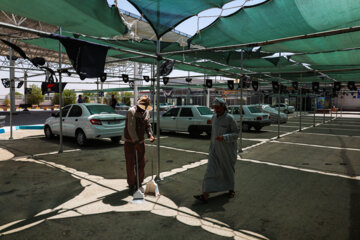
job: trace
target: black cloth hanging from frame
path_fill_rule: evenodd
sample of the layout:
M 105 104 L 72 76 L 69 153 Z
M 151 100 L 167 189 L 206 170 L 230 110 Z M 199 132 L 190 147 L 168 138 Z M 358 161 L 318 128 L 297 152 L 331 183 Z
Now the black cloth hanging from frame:
M 49 37 L 51 38 L 59 40 L 66 50 L 68 56 L 75 70 L 79 75 L 81 79 L 103 77 L 104 75 L 105 60 L 109 47 L 102 45 L 89 42 L 69 37 L 53 34 Z

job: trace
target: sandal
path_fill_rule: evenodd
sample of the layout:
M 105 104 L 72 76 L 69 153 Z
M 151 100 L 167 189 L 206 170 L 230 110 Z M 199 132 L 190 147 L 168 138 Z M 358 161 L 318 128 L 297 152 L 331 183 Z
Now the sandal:
M 226 193 L 226 197 L 230 198 L 234 198 L 235 196 L 235 191 L 231 190 L 230 189 L 228 193 Z
M 193 197 L 198 200 L 202 202 L 203 203 L 208 203 L 208 199 L 205 198 L 203 194 L 199 195 L 194 195 Z

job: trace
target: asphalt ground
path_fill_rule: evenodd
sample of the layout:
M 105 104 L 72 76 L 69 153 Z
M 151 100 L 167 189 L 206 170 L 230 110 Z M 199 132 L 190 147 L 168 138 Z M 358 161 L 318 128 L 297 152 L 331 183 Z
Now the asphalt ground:
M 52 112 L 56 112 L 58 111 L 44 110 L 31 110 L 27 111 L 17 111 L 13 114 L 12 118 L 12 122 L 13 126 L 26 125 L 44 124 L 45 120 L 50 117 Z M 5 121 L 5 126 L 10 126 L 10 113 L 8 112 L 0 112 L 0 116 L 6 116 Z
M 360 239 L 360 164 L 359 160 L 360 146 L 360 118 L 348 116 L 332 120 L 330 116 L 326 116 L 324 125 L 322 115 L 317 115 L 313 126 L 313 115 L 302 116 L 302 131 L 298 132 L 300 118 L 292 115 L 287 124 L 280 125 L 280 139 L 277 125 L 266 127 L 259 132 L 252 131 L 243 133 L 242 152 L 235 167 L 236 197 L 228 200 L 222 193 L 212 194 L 208 204 L 197 203 L 192 196 L 201 192 L 202 179 L 205 171 L 209 140 L 205 135 L 195 139 L 184 133 L 162 133 L 161 138 L 161 157 L 160 164 L 162 180 L 159 184 L 161 196 L 157 198 L 147 196 L 145 205 L 131 203 L 132 197 L 127 194 L 127 188 L 123 144 L 115 145 L 107 140 L 94 140 L 86 147 L 80 149 L 72 138 L 64 138 L 64 153 L 58 154 L 58 139 L 46 140 L 41 130 L 14 130 L 14 140 L 8 140 L 8 133 L 0 134 L 0 205 L 5 207 L 0 208 L 0 239 L 221 239 Z M 155 146 L 147 144 L 146 181 L 150 180 L 153 159 L 155 173 L 157 167 Z

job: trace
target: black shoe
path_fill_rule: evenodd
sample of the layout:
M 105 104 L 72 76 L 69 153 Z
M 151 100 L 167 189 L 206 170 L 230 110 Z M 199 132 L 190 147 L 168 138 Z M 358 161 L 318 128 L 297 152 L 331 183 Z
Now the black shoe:
M 135 185 L 130 185 L 129 188 L 128 192 L 130 196 L 131 195 L 132 195 L 136 192 L 137 188 Z
M 193 197 L 201 202 L 205 204 L 208 203 L 208 199 L 203 196 L 205 195 L 202 194 L 200 195 L 194 195 Z

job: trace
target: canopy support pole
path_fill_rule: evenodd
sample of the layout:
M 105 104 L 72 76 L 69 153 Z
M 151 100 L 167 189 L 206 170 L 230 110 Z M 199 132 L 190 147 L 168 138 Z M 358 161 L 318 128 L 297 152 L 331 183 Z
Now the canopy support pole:
M 335 115 L 336 115 L 335 118 L 337 119 L 338 110 L 339 96 L 338 98 L 339 94 L 338 92 L 336 104 L 336 108 Z
M 58 153 L 63 153 L 63 113 L 63 101 L 62 82 L 62 74 L 60 70 L 59 72 L 59 103 L 60 111 L 59 115 L 60 139 L 60 144 L 59 148 Z M 59 69 L 61 69 L 62 65 L 62 55 L 61 48 L 61 44 L 59 41 Z M 59 31 L 60 36 L 62 33 L 62 29 L 60 26 Z
M 135 105 L 138 99 L 138 81 L 134 80 L 134 105 Z M 137 62 L 134 62 L 134 79 L 137 79 L 139 71 L 139 66 Z
M 103 87 L 103 83 L 101 80 L 100 84 L 101 90 L 101 104 L 104 104 L 104 96 Z
M 341 98 L 341 113 L 340 117 L 342 118 L 343 114 L 343 106 L 344 94 Z
M 315 92 L 314 103 L 314 108 L 313 123 L 313 127 L 316 127 L 316 119 L 317 105 L 317 96 Z
M 242 129 L 243 119 L 243 86 L 245 78 L 241 78 L 240 81 L 240 106 L 239 110 L 240 114 L 239 134 L 240 136 L 239 143 L 239 147 L 238 152 L 241 153 L 243 152 L 242 145 L 242 137 L 243 127 Z M 243 50 L 241 50 L 241 70 L 243 70 Z
M 99 81 L 98 77 L 96 81 L 97 89 L 97 94 L 96 99 L 96 103 L 99 103 Z
M 157 59 L 156 57 L 157 67 L 157 72 L 156 70 L 157 76 L 157 81 L 156 102 L 156 109 L 157 119 L 156 130 L 157 150 L 157 156 L 158 160 L 157 165 L 157 175 L 155 179 L 155 181 L 160 181 L 162 180 L 160 174 L 160 61 L 159 56 Z M 158 38 L 157 43 L 157 48 L 156 50 L 158 57 L 160 53 L 160 41 Z
M 281 89 L 280 84 L 281 74 L 279 74 L 278 85 L 279 85 L 278 94 L 278 117 L 277 121 L 278 127 L 278 134 L 277 139 L 281 138 L 280 137 L 280 99 Z M 281 51 L 279 54 L 279 59 L 281 59 Z M 280 71 L 280 63 L 279 65 L 279 73 Z
M 302 92 L 300 87 L 300 94 L 299 98 L 300 104 L 300 111 L 299 126 L 299 132 L 301 132 L 302 126 L 302 107 L 303 109 L 302 104 Z
M 326 97 L 326 93 L 325 86 L 326 88 L 325 84 L 326 86 L 325 82 L 325 78 L 324 77 L 324 82 L 323 95 L 324 99 L 323 112 L 323 124 L 325 124 L 325 109 Z
M 9 55 L 10 67 L 11 67 L 9 71 L 10 85 L 10 124 L 10 135 L 9 140 L 12 140 L 13 138 L 13 126 L 12 122 L 13 106 L 15 101 L 14 96 L 15 84 L 14 79 L 15 71 L 13 57 L 13 52 L 11 46 L 9 50 Z M 12 40 L 10 37 L 10 42 L 11 44 Z
M 27 104 L 27 95 L 26 91 L 27 87 L 27 76 L 28 78 L 27 73 L 28 72 L 24 71 L 24 104 Z M 26 107 L 25 106 L 24 111 L 28 111 Z
M 332 121 L 332 115 L 333 107 L 331 106 L 333 106 L 332 102 L 332 98 L 330 94 L 330 105 L 329 103 L 330 107 L 330 121 Z

